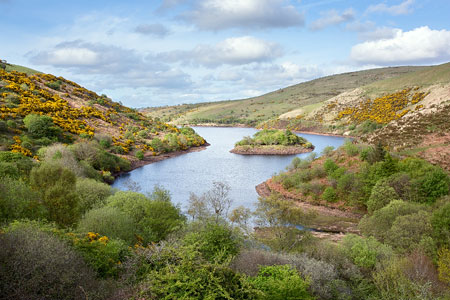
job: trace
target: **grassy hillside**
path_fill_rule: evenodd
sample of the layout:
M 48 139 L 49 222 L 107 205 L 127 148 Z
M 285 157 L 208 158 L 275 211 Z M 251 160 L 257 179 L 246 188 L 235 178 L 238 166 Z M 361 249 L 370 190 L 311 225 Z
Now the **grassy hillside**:
M 260 96 L 247 99 L 207 103 L 182 105 L 170 107 L 150 108 L 143 111 L 144 114 L 154 117 L 159 117 L 163 120 L 167 121 L 171 121 L 177 124 L 218 123 L 226 124 L 239 123 L 254 125 L 262 121 L 277 117 L 282 114 L 300 107 L 317 104 L 336 96 L 343 92 L 381 80 L 395 77 L 420 70 L 426 70 L 430 67 L 395 67 L 391 68 L 384 68 L 353 72 L 329 76 L 302 83 L 288 87 Z
M 137 160 L 148 159 L 163 153 L 189 149 L 190 147 L 203 145 L 206 141 L 189 128 L 178 128 L 143 115 L 135 110 L 113 101 L 105 95 L 100 95 L 64 78 L 38 72 L 22 67 L 7 64 L 3 64 L 4 68 L 0 68 L 0 151 L 9 151 L 36 159 L 43 159 L 45 151 L 40 151 L 58 143 L 69 144 L 82 144 L 95 153 L 95 157 L 102 156 L 105 160 L 103 165 L 98 164 L 94 167 L 99 171 L 109 171 L 113 173 L 125 170 L 112 162 L 123 160 L 128 164 L 133 163 L 140 164 Z M 95 165 L 96 158 L 90 162 Z

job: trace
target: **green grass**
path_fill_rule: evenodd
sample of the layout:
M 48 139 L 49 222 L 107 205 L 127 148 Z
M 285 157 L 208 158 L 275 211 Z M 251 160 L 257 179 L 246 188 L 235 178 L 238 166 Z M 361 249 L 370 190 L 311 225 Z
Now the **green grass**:
M 11 64 L 7 64 L 6 69 L 4 69 L 8 72 L 15 71 L 26 73 L 27 75 L 31 75 L 41 73 L 43 73 L 36 70 L 29 68 L 17 65 Z

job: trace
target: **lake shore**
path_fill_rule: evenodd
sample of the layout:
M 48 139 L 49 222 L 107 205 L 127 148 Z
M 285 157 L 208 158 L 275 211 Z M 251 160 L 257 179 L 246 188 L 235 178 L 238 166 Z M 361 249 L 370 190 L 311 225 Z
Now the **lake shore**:
M 119 172 L 113 175 L 116 178 L 122 175 L 130 172 L 138 168 L 157 162 L 165 160 L 171 158 L 194 152 L 199 152 L 205 150 L 210 144 L 206 142 L 204 145 L 192 147 L 186 150 L 181 150 L 167 153 L 163 153 L 155 156 L 150 153 L 144 155 L 144 158 L 141 160 L 136 159 L 130 160 L 131 166 L 130 170 L 123 172 Z
M 269 145 L 264 145 L 260 146 L 235 146 L 230 152 L 235 154 L 246 155 L 292 155 L 311 152 L 315 148 L 305 148 L 301 146 L 291 146 Z

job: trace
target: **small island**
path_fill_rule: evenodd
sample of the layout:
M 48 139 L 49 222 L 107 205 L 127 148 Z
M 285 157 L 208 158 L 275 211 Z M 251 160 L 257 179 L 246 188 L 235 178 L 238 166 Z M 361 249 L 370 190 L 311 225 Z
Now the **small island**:
M 314 148 L 314 146 L 304 138 L 300 137 L 288 130 L 271 130 L 265 129 L 254 134 L 253 137 L 246 136 L 240 141 L 236 143 L 234 148 L 230 152 L 232 153 L 246 155 L 290 155 L 311 152 Z

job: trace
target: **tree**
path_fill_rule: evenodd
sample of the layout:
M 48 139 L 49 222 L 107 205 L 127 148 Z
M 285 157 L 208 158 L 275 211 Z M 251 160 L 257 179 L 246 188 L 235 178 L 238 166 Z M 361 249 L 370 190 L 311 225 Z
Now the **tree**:
M 440 207 L 434 211 L 431 217 L 431 223 L 433 230 L 433 237 L 441 246 L 446 247 L 450 247 L 450 201 L 446 200 L 448 201 Z
M 213 182 L 213 188 L 199 196 L 193 193 L 191 193 L 188 206 L 188 214 L 194 219 L 203 219 L 211 217 L 218 223 L 222 219 L 226 219 L 228 216 L 229 210 L 233 202 L 231 198 L 229 198 L 230 187 L 228 184 L 221 182 Z

